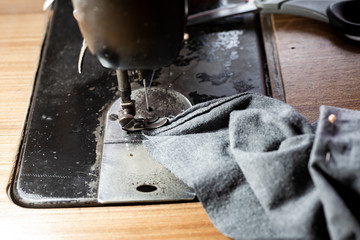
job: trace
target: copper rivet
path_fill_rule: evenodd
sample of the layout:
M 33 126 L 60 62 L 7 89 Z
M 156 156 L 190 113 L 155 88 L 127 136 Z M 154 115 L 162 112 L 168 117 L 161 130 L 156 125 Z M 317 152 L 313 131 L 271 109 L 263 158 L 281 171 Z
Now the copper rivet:
M 328 120 L 331 124 L 335 123 L 335 122 L 337 118 L 335 114 L 330 114 L 328 118 Z
M 184 33 L 184 39 L 185 41 L 189 39 L 189 34 L 188 33 Z

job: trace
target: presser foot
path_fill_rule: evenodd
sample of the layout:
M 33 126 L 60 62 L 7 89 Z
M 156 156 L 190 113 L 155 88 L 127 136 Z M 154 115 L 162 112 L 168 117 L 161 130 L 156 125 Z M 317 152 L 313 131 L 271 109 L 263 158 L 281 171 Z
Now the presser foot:
M 115 119 L 120 124 L 121 128 L 127 132 L 138 132 L 142 130 L 152 130 L 163 126 L 168 123 L 168 119 L 184 111 L 191 106 L 191 102 L 182 94 L 173 90 L 155 87 L 152 87 L 150 92 L 145 89 L 137 89 L 132 92 L 132 106 L 122 102 L 119 105 L 120 109 Z M 143 96 L 149 96 L 148 99 Z M 136 111 L 136 117 L 135 114 L 135 109 Z
M 133 116 L 129 114 L 124 114 L 119 117 L 119 122 L 123 130 L 127 131 L 128 132 L 138 132 L 144 130 L 152 130 L 163 126 L 167 124 L 169 119 L 165 118 L 159 120 L 159 117 L 155 116 L 149 119 L 143 118 L 136 118 Z

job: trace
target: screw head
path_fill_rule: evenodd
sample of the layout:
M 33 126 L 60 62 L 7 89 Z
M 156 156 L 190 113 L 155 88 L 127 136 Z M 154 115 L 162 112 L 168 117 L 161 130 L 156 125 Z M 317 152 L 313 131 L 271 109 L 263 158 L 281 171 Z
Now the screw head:
M 109 118 L 111 121 L 115 121 L 120 117 L 116 114 L 111 114 L 110 113 Z

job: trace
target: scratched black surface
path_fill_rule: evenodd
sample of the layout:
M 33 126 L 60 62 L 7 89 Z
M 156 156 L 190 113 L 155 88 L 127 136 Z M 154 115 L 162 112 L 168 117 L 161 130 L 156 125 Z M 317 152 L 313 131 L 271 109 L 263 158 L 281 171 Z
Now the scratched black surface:
M 44 44 L 23 141 L 21 147 L 17 166 L 11 190 L 11 195 L 15 203 L 27 207 L 55 207 L 97 205 L 97 193 L 100 161 L 97 156 L 96 147 L 101 138 L 103 124 L 101 119 L 107 106 L 116 98 L 116 76 L 113 71 L 102 67 L 97 60 L 87 52 L 84 59 L 83 75 L 77 74 L 77 60 L 82 38 L 72 14 L 72 7 L 70 1 L 55 1 L 54 14 Z M 237 17 L 186 28 L 191 38 L 184 45 L 177 60 L 172 65 L 156 70 L 152 85 L 171 88 L 181 92 L 191 100 L 193 104 L 246 91 L 250 91 L 266 94 L 266 90 L 262 45 L 257 15 L 248 14 L 241 17 Z M 133 88 L 142 84 L 132 83 Z

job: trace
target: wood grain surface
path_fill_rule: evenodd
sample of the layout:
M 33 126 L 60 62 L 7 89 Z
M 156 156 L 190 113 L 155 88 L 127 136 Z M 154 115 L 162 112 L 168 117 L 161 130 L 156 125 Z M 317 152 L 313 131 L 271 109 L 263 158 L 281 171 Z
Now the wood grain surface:
M 0 14 L 10 14 L 31 13 L 41 13 L 42 11 L 42 6 L 45 0 L 0 0 Z
M 32 86 L 42 43 L 45 15 L 36 9 L 33 13 L 20 12 L 15 14 L 0 14 L 0 156 L 0 225 L 1 239 L 227 239 L 213 227 L 200 203 L 165 204 L 141 206 L 96 207 L 90 208 L 32 209 L 25 209 L 17 206 L 10 201 L 6 192 L 19 145 L 23 125 L 32 91 Z M 336 33 L 326 25 L 301 18 L 283 16 L 275 18 L 276 38 L 287 103 L 292 105 L 312 121 L 317 118 L 319 105 L 325 104 L 356 109 L 360 109 L 359 89 L 360 73 L 359 67 L 360 53 L 359 46 L 349 41 Z
M 286 97 L 286 101 L 306 117 L 312 122 L 318 119 L 319 110 L 319 106 L 324 105 L 328 105 L 345 108 L 360 110 L 360 41 L 356 42 L 335 31 L 327 24 L 308 19 L 298 17 L 282 16 L 276 16 L 275 29 L 280 63 Z

